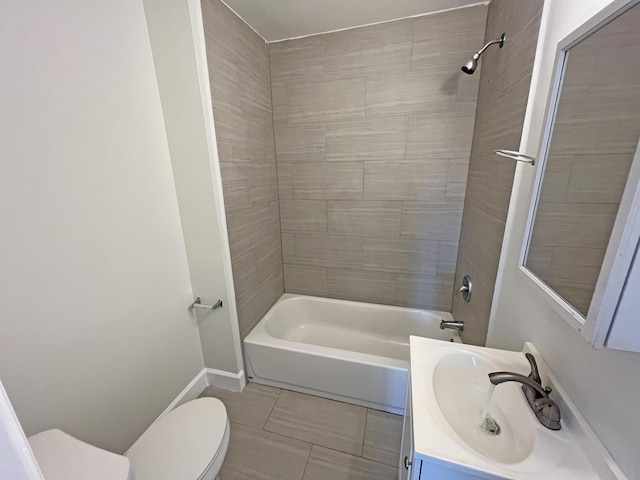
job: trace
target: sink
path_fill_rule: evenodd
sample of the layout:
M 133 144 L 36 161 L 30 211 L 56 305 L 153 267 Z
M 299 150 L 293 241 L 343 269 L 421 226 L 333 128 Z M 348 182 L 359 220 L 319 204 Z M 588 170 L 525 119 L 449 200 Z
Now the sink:
M 514 395 L 501 395 L 488 380 L 488 374 L 499 370 L 498 366 L 477 355 L 467 352 L 450 354 L 439 360 L 433 372 L 433 389 L 438 407 L 448 424 L 458 437 L 469 446 L 490 459 L 503 463 L 514 463 L 522 461 L 533 452 L 536 434 L 535 426 L 528 418 L 527 405 L 520 401 L 517 391 Z M 489 428 L 486 427 L 483 412 L 485 405 L 489 406 L 487 412 L 494 421 Z M 490 390 L 494 394 L 487 398 Z
M 526 344 L 524 352 L 514 352 L 453 343 L 411 336 L 411 390 L 415 463 L 419 459 L 432 465 L 420 469 L 427 473 L 419 478 L 429 479 L 429 472 L 442 472 L 432 478 L 456 478 L 581 479 L 620 478 L 617 467 L 559 385 L 532 344 Z M 544 386 L 554 387 L 550 397 L 559 404 L 562 413 L 561 430 L 552 431 L 540 424 L 528 404 L 519 383 L 509 382 L 494 386 L 489 382 L 488 373 L 506 371 L 528 375 L 530 371 L 525 352 L 532 353 L 536 358 Z M 490 420 L 486 422 L 483 413 L 486 405 Z M 492 389 L 491 402 L 486 401 Z

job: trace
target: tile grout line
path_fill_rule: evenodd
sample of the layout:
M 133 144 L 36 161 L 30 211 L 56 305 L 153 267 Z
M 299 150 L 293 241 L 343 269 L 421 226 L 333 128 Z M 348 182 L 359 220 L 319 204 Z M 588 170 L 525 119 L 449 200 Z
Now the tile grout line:
M 311 444 L 311 448 L 309 449 L 309 453 L 306 460 L 305 467 L 302 474 L 301 480 L 304 480 L 309 463 L 311 455 L 313 450 L 314 444 Z
M 361 451 L 360 458 L 365 458 L 363 457 L 364 449 L 364 444 L 366 435 L 367 425 L 368 424 L 369 408 L 367 408 L 366 411 L 365 417 L 365 421 L 362 438 L 362 446 Z
M 269 420 L 273 412 L 283 390 L 284 389 L 279 389 L 278 395 L 264 423 L 261 428 L 261 430 L 266 431 L 264 427 L 265 427 Z M 270 432 L 268 433 L 272 433 L 274 432 Z

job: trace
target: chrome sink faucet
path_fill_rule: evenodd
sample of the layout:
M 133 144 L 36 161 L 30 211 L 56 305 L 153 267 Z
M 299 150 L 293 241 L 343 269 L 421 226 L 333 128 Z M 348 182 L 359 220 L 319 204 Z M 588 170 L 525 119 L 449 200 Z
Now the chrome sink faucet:
M 535 359 L 532 354 L 526 353 L 525 355 L 531 366 L 531 372 L 528 377 L 517 373 L 507 372 L 493 372 L 488 375 L 490 381 L 494 386 L 506 382 L 514 381 L 522 384 L 522 389 L 529 405 L 540 423 L 547 428 L 558 431 L 561 427 L 560 420 L 561 417 L 559 408 L 555 402 L 548 396 L 552 389 L 548 387 L 544 388 L 542 386 Z

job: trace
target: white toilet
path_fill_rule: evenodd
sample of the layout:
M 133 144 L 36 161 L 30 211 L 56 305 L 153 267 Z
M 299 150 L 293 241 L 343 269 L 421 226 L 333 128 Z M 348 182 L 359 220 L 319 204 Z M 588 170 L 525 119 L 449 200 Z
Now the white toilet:
M 212 398 L 201 398 L 186 403 L 168 413 L 148 428 L 146 432 L 134 443 L 125 456 L 114 454 L 85 443 L 57 429 L 48 430 L 29 437 L 30 446 L 46 480 L 214 480 L 221 466 L 228 448 L 230 429 L 225 407 L 220 400 Z

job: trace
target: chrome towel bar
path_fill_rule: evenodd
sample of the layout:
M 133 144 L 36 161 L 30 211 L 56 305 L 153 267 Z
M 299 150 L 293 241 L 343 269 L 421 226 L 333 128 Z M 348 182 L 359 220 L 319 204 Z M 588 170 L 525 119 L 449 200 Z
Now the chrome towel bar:
M 223 304 L 222 300 L 218 300 L 214 305 L 210 305 L 202 304 L 201 297 L 197 297 L 195 301 L 191 304 L 190 308 L 203 309 L 210 310 L 214 310 L 223 306 Z
M 494 150 L 495 154 L 508 158 L 521 162 L 530 164 L 535 166 L 535 158 L 515 151 L 500 149 Z

